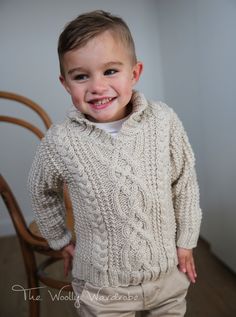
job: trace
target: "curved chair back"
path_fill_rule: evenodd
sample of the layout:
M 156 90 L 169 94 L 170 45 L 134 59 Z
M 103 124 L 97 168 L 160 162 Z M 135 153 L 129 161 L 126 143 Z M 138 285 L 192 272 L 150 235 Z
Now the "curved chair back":
M 41 119 L 45 126 L 46 130 L 51 126 L 52 122 L 50 118 L 43 108 L 39 105 L 33 101 L 23 96 L 13 93 L 4 91 L 0 91 L 0 98 L 15 101 L 29 108 L 38 114 L 39 118 Z M 14 117 L 2 115 L 0 115 L 0 121 L 15 124 L 23 127 L 29 130 L 35 134 L 35 135 L 41 139 L 44 135 L 44 134 L 39 128 L 27 121 Z
M 0 98 L 15 101 L 22 105 L 27 107 L 34 111 L 39 117 L 45 126 L 46 130 L 52 125 L 52 121 L 46 112 L 41 106 L 30 99 L 24 96 L 10 92 L 4 91 L 0 91 Z M 27 129 L 34 133 L 40 140 L 43 137 L 45 133 L 41 131 L 38 127 L 29 122 L 25 120 L 10 116 L 0 115 L 0 121 L 17 125 Z M 64 185 L 64 199 L 65 207 L 67 211 L 68 215 L 66 219 L 68 228 L 73 228 L 74 222 L 72 212 L 72 207 L 71 202 L 67 188 Z

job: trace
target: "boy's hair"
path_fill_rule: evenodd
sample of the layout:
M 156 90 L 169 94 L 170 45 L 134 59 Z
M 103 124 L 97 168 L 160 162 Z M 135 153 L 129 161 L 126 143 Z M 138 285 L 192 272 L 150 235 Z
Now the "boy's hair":
M 132 62 L 134 65 L 137 61 L 134 42 L 129 28 L 122 18 L 111 14 L 111 13 L 100 10 L 96 10 L 86 13 L 82 14 L 67 24 L 65 28 L 61 34 L 58 41 L 58 53 L 60 65 L 60 71 L 62 76 L 64 75 L 63 62 L 63 57 L 65 53 L 76 48 L 80 48 L 86 45 L 89 40 L 97 36 L 106 31 L 110 31 L 122 41 L 124 45 L 126 45 L 130 52 Z

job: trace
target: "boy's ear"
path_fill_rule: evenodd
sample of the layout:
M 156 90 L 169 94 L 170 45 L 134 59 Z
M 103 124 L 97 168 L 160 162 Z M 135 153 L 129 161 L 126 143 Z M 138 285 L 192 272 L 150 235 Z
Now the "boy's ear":
M 135 85 L 138 81 L 140 77 L 143 70 L 143 63 L 141 62 L 137 62 L 133 68 L 133 78 L 132 76 L 133 85 Z
M 66 82 L 66 79 L 61 75 L 60 74 L 59 79 L 61 83 L 70 95 L 70 93 L 71 93 L 69 88 Z

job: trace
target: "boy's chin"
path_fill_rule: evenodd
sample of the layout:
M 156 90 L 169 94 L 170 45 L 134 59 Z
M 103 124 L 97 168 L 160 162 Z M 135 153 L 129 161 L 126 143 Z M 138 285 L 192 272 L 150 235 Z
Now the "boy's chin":
M 115 121 L 120 120 L 124 118 L 129 115 L 132 111 L 132 105 L 130 102 L 128 105 L 118 111 L 117 110 L 117 109 L 112 108 L 104 110 L 101 111 L 101 113 L 89 114 L 85 114 L 85 117 L 90 121 L 100 123 L 106 123 Z

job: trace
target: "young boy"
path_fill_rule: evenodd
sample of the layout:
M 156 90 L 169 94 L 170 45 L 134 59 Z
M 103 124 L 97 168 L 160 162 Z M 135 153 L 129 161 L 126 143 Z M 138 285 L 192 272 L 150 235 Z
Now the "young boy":
M 122 19 L 103 11 L 94 11 L 79 16 L 68 24 L 60 36 L 58 47 L 61 74 L 59 79 L 72 98 L 73 106 L 64 122 L 50 128 L 38 149 L 29 177 L 29 184 L 35 216 L 41 232 L 53 249 L 63 249 L 65 269 L 67 274 L 73 258 L 73 287 L 78 299 L 77 303 L 80 316 L 135 316 L 135 312 L 140 311 L 143 316 L 184 316 L 186 308 L 185 298 L 190 281 L 195 282 L 196 274 L 192 252 L 197 243 L 201 219 L 201 211 L 199 205 L 199 194 L 194 165 L 194 156 L 182 124 L 173 110 L 161 102 L 155 103 L 148 101 L 143 95 L 133 89 L 141 74 L 143 65 L 137 61 L 133 39 L 127 26 Z M 67 183 L 72 202 L 75 223 L 76 243 L 71 242 L 71 233 L 67 231 L 65 224 L 65 213 L 62 196 L 62 184 Z

